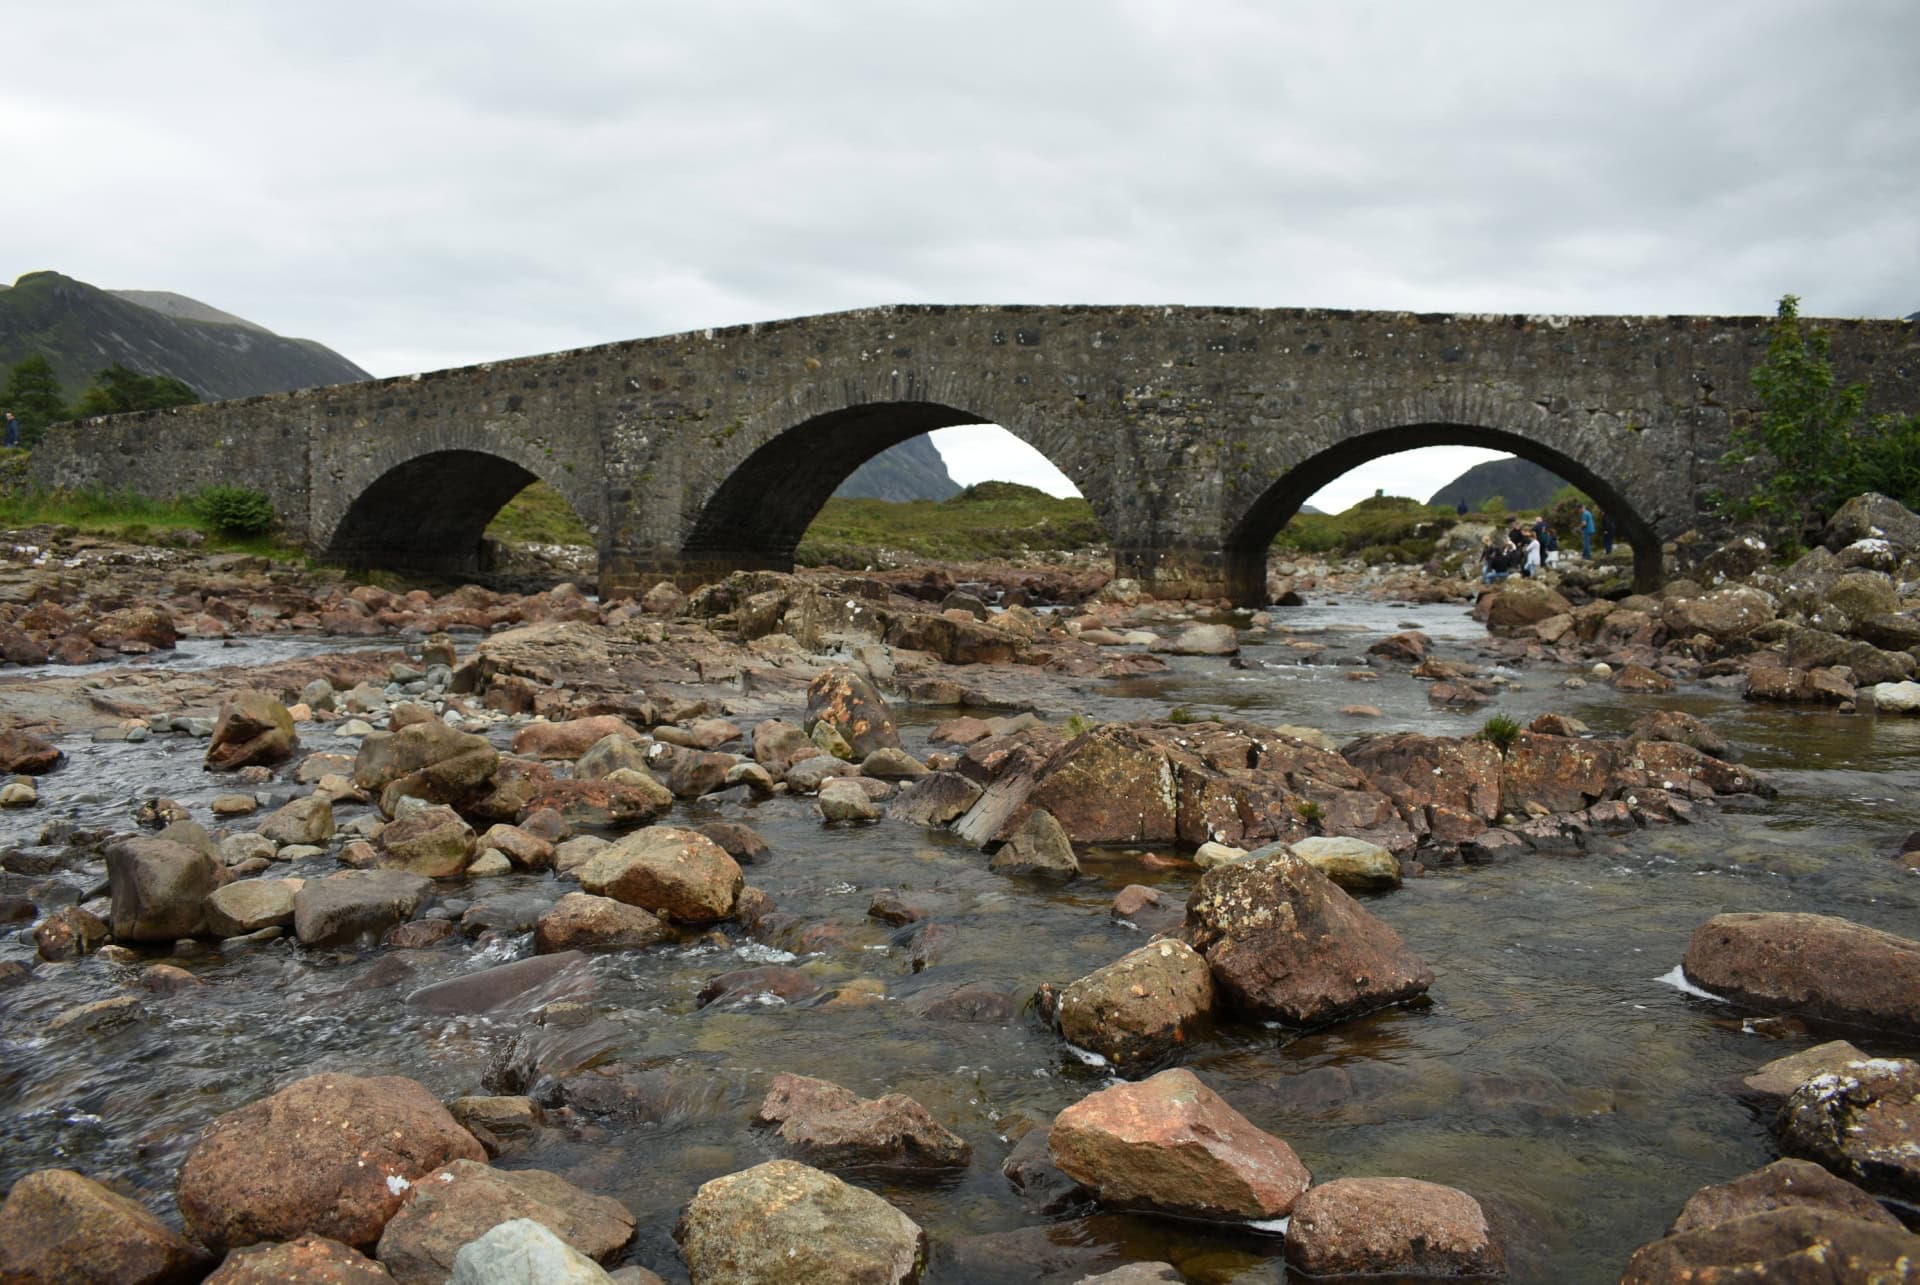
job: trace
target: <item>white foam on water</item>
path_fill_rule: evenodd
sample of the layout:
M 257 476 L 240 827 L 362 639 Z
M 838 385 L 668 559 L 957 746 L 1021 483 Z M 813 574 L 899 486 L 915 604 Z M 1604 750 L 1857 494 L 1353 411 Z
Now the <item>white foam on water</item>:
M 1670 971 L 1653 980 L 1659 983 L 1671 986 L 1687 994 L 1702 998 L 1719 1002 L 1726 1002 L 1723 997 L 1703 989 L 1690 982 L 1685 976 L 1682 965 L 1675 965 Z

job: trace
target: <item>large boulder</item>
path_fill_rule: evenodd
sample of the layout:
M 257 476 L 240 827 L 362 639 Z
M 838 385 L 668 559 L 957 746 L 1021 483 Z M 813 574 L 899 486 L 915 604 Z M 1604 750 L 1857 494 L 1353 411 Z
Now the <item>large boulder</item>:
M 1920 1260 L 1920 1237 L 1881 1224 L 1814 1208 L 1792 1207 L 1759 1213 L 1664 1237 L 1640 1248 L 1629 1258 L 1620 1285 L 1671 1285 L 1690 1281 L 1698 1285 L 1783 1283 L 1904 1282 L 1915 1280 L 1914 1263 Z
M 1293 1207 L 1284 1249 L 1288 1265 L 1310 1276 L 1490 1277 L 1504 1274 L 1504 1255 L 1477 1200 L 1459 1189 L 1408 1178 L 1342 1178 L 1311 1188 Z
M 1539 580 L 1516 577 L 1505 580 L 1488 605 L 1487 624 L 1489 631 L 1497 635 L 1511 636 L 1556 615 L 1571 614 L 1573 605 L 1556 590 Z
M 287 1243 L 256 1245 L 237 1249 L 228 1254 L 218 1271 L 207 1278 L 206 1285 L 391 1285 L 393 1278 L 379 1263 L 334 1240 L 309 1233 Z
M 201 849 L 165 838 L 130 836 L 117 839 L 108 845 L 106 859 L 113 934 L 121 942 L 169 942 L 201 934 L 206 929 L 205 901 L 225 878 L 221 862 Z
M 833 666 L 816 676 L 807 688 L 806 732 L 813 735 L 822 723 L 833 730 L 850 753 L 840 756 L 858 762 L 877 749 L 900 749 L 901 743 L 889 707 L 871 682 L 847 666 Z
M 188 1154 L 180 1170 L 176 1199 L 189 1230 L 205 1245 L 218 1251 L 315 1232 L 366 1252 L 373 1247 L 413 1184 L 453 1159 L 486 1160 L 484 1149 L 423 1086 L 407 1078 L 324 1074 L 304 1078 L 270 1096 L 215 1118 Z
M 1074 1046 L 1101 1055 L 1122 1068 L 1152 1064 L 1177 1050 L 1212 1012 L 1214 989 L 1207 961 L 1183 941 L 1165 940 L 1148 944 L 1064 987 L 1054 1003 L 1054 1019 L 1063 1037 Z
M 256 764 L 269 765 L 284 761 L 290 757 L 298 743 L 291 715 L 279 701 L 263 692 L 250 691 L 237 694 L 221 708 L 205 757 L 207 769 L 225 771 Z
M 41 775 L 49 772 L 59 765 L 65 756 L 56 746 L 32 734 L 17 730 L 0 731 L 0 774 L 12 774 Z
M 1123 1083 L 1091 1094 L 1058 1114 L 1048 1135 L 1048 1151 L 1058 1168 L 1093 1193 L 1103 1205 L 1213 1221 L 1258 1221 L 1286 1216 L 1309 1185 L 1311 1175 L 1285 1141 L 1259 1130 L 1189 1071 L 1174 1068 L 1137 1083 Z
M 456 878 L 464 874 L 476 851 L 476 837 L 471 827 L 450 807 L 443 805 L 415 808 L 384 827 L 375 840 L 380 867 L 437 879 Z
M 577 872 L 584 891 L 637 906 L 675 922 L 695 925 L 717 922 L 731 916 L 745 879 L 739 865 L 717 844 L 696 831 L 655 826 L 628 835 L 590 858 Z
M 182 1285 L 201 1280 L 209 1266 L 206 1254 L 172 1230 L 142 1205 L 70 1170 L 42 1169 L 17 1179 L 0 1208 L 0 1281 L 16 1285 Z
M 577 760 L 599 741 L 610 734 L 636 739 L 639 734 L 623 719 L 614 715 L 599 715 L 559 722 L 536 722 L 527 724 L 515 735 L 512 747 L 513 753 L 534 758 Z
M 1913 1036 L 1920 1033 L 1920 942 L 1836 917 L 1794 912 L 1742 912 L 1717 915 L 1693 932 L 1683 960 L 1683 973 L 1693 984 L 1738 1003 Z
M 1284 852 L 1272 856 L 1231 863 L 1206 872 L 1191 894 L 1180 936 L 1207 958 L 1217 988 L 1228 1004 L 1250 1015 L 1301 1025 L 1315 1025 L 1409 999 L 1427 991 L 1433 973 L 1390 927 L 1373 916 L 1307 862 Z
M 1837 1071 L 1815 1076 L 1795 1090 L 1780 1111 L 1775 1124 L 1784 1151 L 1814 1161 L 1875 1195 L 1912 1203 L 1920 1199 L 1920 1061 L 1880 1058 L 1854 1062 Z
M 323 845 L 333 836 L 335 829 L 330 800 L 323 795 L 315 794 L 290 801 L 268 816 L 259 827 L 259 833 L 277 844 L 286 845 Z
M 1777 616 L 1778 606 L 1770 594 L 1747 586 L 1731 586 L 1696 597 L 1676 597 L 1667 599 L 1662 606 L 1661 619 L 1675 638 L 1704 634 L 1722 643 L 1745 637 Z
M 1548 735 L 1529 731 L 1521 733 L 1508 749 L 1501 778 L 1501 810 L 1524 816 L 1533 808 L 1553 813 L 1576 812 L 1608 797 L 1615 787 L 1615 779 L 1624 760 L 1620 746 L 1607 742 Z
M 1364 775 L 1370 784 L 1393 800 L 1410 819 L 1435 806 L 1493 821 L 1500 813 L 1503 761 L 1499 749 L 1484 739 L 1435 737 L 1409 732 L 1365 737 L 1343 748 L 1341 755 Z
M 296 895 L 303 882 L 299 879 L 239 879 L 214 890 L 205 901 L 206 928 L 212 935 L 223 938 L 245 935 L 268 927 L 289 925 L 294 921 Z
M 497 1170 L 471 1159 L 457 1159 L 413 1184 L 397 1213 L 388 1220 L 378 1242 L 377 1256 L 399 1285 L 438 1285 L 448 1279 L 460 1249 L 502 1222 L 524 1218 L 539 1223 L 586 1257 L 604 1264 L 632 1237 L 636 1219 L 619 1201 L 586 1192 L 554 1174 L 539 1170 Z
M 1854 570 L 1841 574 L 1827 591 L 1826 606 L 1840 614 L 1849 633 L 1854 622 L 1864 621 L 1899 611 L 1900 606 L 1898 594 L 1891 578 L 1882 572 Z
M 695 1285 L 758 1282 L 786 1285 L 902 1285 L 919 1280 L 926 1258 L 926 1236 L 920 1227 L 883 1199 L 820 1170 L 789 1160 L 775 1160 L 707 1182 L 699 1189 L 673 1230 Z
M 415 797 L 431 803 L 460 804 L 484 792 L 500 763 L 499 753 L 484 738 L 456 730 L 437 720 L 414 723 L 392 733 L 374 733 L 363 738 L 351 772 L 355 785 L 375 796 L 386 815 L 393 815 L 401 797 Z
M 1813 1208 L 1898 1229 L 1904 1225 L 1866 1192 L 1810 1161 L 1787 1157 L 1723 1183 L 1703 1187 L 1685 1202 L 1670 1231 L 1677 1234 L 1709 1227 L 1755 1214 L 1796 1207 Z
M 364 938 L 379 939 L 391 926 L 408 921 L 431 893 L 432 881 L 426 877 L 395 870 L 344 871 L 322 879 L 308 879 L 294 896 L 294 923 L 297 939 L 305 946 L 330 947 L 354 944 Z
M 1822 536 L 1823 547 L 1836 553 L 1861 540 L 1884 540 L 1900 555 L 1920 554 L 1920 517 L 1893 499 L 1875 492 L 1865 492 L 1848 500 L 1830 518 Z
M 1036 808 L 1014 829 L 989 863 L 989 868 L 997 873 L 1069 881 L 1081 872 L 1069 836 L 1056 818 L 1042 808 Z
M 816 1078 L 780 1073 L 773 1076 L 756 1118 L 762 1124 L 775 1126 L 778 1138 L 802 1162 L 825 1168 L 880 1169 L 921 1173 L 964 1170 L 971 1161 L 970 1145 L 937 1122 L 920 1103 L 902 1094 L 887 1094 L 875 1099 L 862 1099 L 842 1086 Z

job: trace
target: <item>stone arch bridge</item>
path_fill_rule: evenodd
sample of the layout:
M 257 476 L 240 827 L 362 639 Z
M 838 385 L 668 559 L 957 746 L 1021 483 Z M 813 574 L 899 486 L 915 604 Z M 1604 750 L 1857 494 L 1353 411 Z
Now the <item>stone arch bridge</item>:
M 897 306 L 702 331 L 390 379 L 91 421 L 57 428 L 32 457 L 37 484 L 176 494 L 216 481 L 265 490 L 288 528 L 317 553 L 342 561 L 459 574 L 477 569 L 482 530 L 500 506 L 536 477 L 550 483 L 597 532 L 602 593 L 633 592 L 666 577 L 688 583 L 736 568 L 789 568 L 802 533 L 834 489 L 867 458 L 916 434 L 956 424 L 998 423 L 1045 455 L 1082 490 L 1111 538 L 1117 574 L 1138 577 L 1160 594 L 1261 599 L 1270 540 L 1318 487 L 1371 458 L 1425 445 L 1466 444 L 1507 450 L 1552 469 L 1616 515 L 1643 587 L 1659 582 L 1662 542 L 1698 522 L 1730 430 L 1754 410 L 1748 373 L 1766 351 L 1768 317 L 1562 317 L 1168 307 Z M 1838 376 L 1868 381 L 1876 410 L 1920 408 L 1920 328 L 1907 321 L 1830 321 Z

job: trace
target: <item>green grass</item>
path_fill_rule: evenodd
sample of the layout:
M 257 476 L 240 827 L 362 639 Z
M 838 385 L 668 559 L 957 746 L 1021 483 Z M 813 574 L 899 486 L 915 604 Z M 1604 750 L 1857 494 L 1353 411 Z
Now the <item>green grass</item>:
M 133 542 L 168 543 L 166 533 L 181 530 L 196 531 L 205 537 L 204 547 L 248 552 L 284 559 L 299 552 L 267 535 L 233 536 L 218 532 L 197 510 L 191 496 L 157 500 L 127 491 L 17 491 L 0 494 L 0 527 L 67 526 L 84 533 L 112 536 Z
M 519 493 L 496 514 L 485 533 L 487 537 L 515 544 L 552 544 L 594 546 L 596 542 L 593 535 L 560 494 L 543 482 L 535 482 Z
M 1383 562 L 1422 563 L 1432 556 L 1436 539 L 1460 520 L 1454 510 L 1441 506 L 1430 506 L 1402 497 L 1378 496 L 1363 500 L 1338 515 L 1298 514 L 1275 536 L 1274 549 L 1284 552 L 1358 557 L 1369 564 Z
M 933 560 L 979 560 L 1015 557 L 1022 554 L 1106 547 L 1107 535 L 1084 498 L 1058 499 L 1034 488 L 1012 483 L 982 482 L 947 500 L 896 502 L 867 499 L 831 499 L 817 515 L 800 542 L 796 560 L 802 565 L 828 565 L 857 568 L 903 556 Z

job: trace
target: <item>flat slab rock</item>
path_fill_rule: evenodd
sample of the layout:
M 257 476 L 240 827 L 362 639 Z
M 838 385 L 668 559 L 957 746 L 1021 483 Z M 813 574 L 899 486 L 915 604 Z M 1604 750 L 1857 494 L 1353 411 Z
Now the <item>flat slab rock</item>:
M 965 1169 L 971 1161 L 971 1148 L 965 1141 L 939 1124 L 919 1102 L 898 1093 L 865 1100 L 843 1087 L 821 1079 L 782 1073 L 774 1075 L 756 1118 L 763 1124 L 776 1125 L 779 1137 L 803 1161 L 817 1166 L 929 1171 Z
M 1771 1011 L 1784 1011 L 1909 1035 L 1920 1035 L 1920 942 L 1833 916 L 1787 912 L 1751 912 L 1716 915 L 1692 934 L 1683 961 L 1684 975 L 1696 985 L 1732 1001 Z
M 1705 1186 L 1686 1201 L 1670 1230 L 1675 1234 L 1699 1230 L 1737 1219 L 1794 1207 L 1817 1209 L 1902 1230 L 1904 1225 L 1867 1192 L 1809 1161 L 1788 1157 L 1723 1183 Z
M 1311 1188 L 1294 1206 L 1284 1246 L 1288 1265 L 1314 1276 L 1394 1274 L 1443 1277 L 1503 1275 L 1505 1268 L 1503 1251 L 1491 1234 L 1482 1208 L 1472 1196 L 1457 1189 L 1410 1178 L 1342 1178 Z
M 1902 1282 L 1915 1280 L 1914 1262 L 1920 1262 L 1920 1238 L 1902 1229 L 1803 1206 L 1764 1212 L 1673 1235 L 1641 1247 L 1629 1258 L 1620 1285 L 1671 1285 L 1675 1282 L 1874 1282 Z
M 1060 1170 L 1091 1191 L 1103 1205 L 1216 1221 L 1256 1221 L 1287 1215 L 1310 1183 L 1311 1173 L 1284 1141 L 1257 1128 L 1188 1070 L 1172 1068 L 1139 1083 L 1117 1085 L 1092 1094 L 1058 1114 L 1048 1136 L 1049 1153 Z

